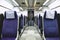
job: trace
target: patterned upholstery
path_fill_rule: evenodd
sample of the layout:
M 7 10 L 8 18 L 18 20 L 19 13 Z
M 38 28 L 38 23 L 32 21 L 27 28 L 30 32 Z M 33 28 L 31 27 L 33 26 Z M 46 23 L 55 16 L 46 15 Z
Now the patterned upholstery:
M 19 35 L 21 33 L 21 29 L 22 29 L 24 25 L 24 21 L 22 13 L 20 18 L 19 16 Z
M 1 38 L 2 31 L 3 23 L 4 18 L 3 14 L 0 14 L 0 40 Z
M 55 15 L 54 19 L 46 18 L 46 13 L 45 11 L 44 20 L 44 32 L 46 39 L 47 40 L 59 40 L 59 32 L 58 27 L 57 16 L 57 12 L 55 10 Z
M 2 40 L 5 40 L 6 39 L 7 40 L 7 38 L 11 38 L 12 37 L 12 38 L 16 38 L 17 35 L 17 25 L 19 24 L 17 22 L 19 21 L 17 20 L 17 14 L 16 11 L 13 11 L 14 12 L 15 19 L 11 19 L 11 18 L 10 19 L 6 19 L 6 15 L 7 13 L 5 12 L 5 18 L 3 23 L 3 28 L 2 28 Z M 4 38 L 6 38 L 4 39 Z M 9 39 L 10 40 L 10 39 Z M 15 40 L 15 39 L 14 39 Z

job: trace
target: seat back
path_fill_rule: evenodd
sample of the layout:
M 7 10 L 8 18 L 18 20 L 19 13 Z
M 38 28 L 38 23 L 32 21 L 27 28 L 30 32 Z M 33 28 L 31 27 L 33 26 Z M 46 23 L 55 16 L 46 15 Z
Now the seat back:
M 24 16 L 24 27 L 27 23 L 27 18 L 28 17 Z
M 38 25 L 38 26 L 41 31 L 41 35 L 43 33 L 43 29 L 42 22 L 42 15 L 41 17 L 39 13 Z
M 12 11 L 12 14 L 11 11 L 9 11 L 7 12 L 6 10 L 5 15 L 4 22 L 3 22 L 2 35 L 4 37 L 16 37 L 17 35 L 17 27 L 18 23 L 16 22 L 18 22 L 17 18 L 17 14 L 16 11 Z
M 38 25 L 40 30 L 42 27 L 42 15 L 41 17 L 39 13 Z
M 21 33 L 21 29 L 22 29 L 24 25 L 24 21 L 22 13 L 21 16 L 19 18 L 19 35 Z
M 20 18 L 19 16 L 19 27 L 22 29 L 24 25 L 24 21 L 22 13 Z
M 46 18 L 46 14 L 47 14 L 45 11 L 44 20 L 44 32 L 46 37 L 55 37 L 59 36 L 58 26 L 57 17 L 57 12 L 55 10 L 55 14 L 54 19 Z
M 34 21 L 33 20 L 29 20 L 28 22 L 28 26 L 34 26 Z
M 57 17 L 58 24 L 59 34 L 60 36 L 60 14 L 58 14 Z
M 4 18 L 3 14 L 0 14 L 0 40 L 1 38 L 2 31 L 3 23 Z
M 38 24 L 38 17 L 36 15 L 34 18 L 34 22 L 37 26 Z

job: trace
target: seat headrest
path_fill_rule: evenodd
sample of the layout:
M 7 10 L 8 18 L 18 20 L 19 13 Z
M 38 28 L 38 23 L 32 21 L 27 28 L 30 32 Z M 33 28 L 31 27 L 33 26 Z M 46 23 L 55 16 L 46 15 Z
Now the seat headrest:
M 16 17 L 16 11 L 6 11 L 5 14 L 5 18 L 8 19 L 15 19 Z
M 41 18 L 42 17 L 39 13 L 39 18 Z
M 45 11 L 45 13 L 44 18 L 49 19 L 55 19 L 56 17 L 57 12 L 55 11 Z
M 39 18 L 41 16 L 39 13 Z
M 23 17 L 22 13 L 21 16 L 22 17 Z

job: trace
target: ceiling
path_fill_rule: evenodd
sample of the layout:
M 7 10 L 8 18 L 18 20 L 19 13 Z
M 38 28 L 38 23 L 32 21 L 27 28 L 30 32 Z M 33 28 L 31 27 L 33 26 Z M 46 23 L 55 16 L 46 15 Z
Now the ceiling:
M 42 8 L 43 4 L 46 0 L 14 0 L 20 5 L 16 7 L 21 7 L 25 10 L 26 9 L 31 9 L 38 10 L 41 6 Z
M 17 7 L 19 10 L 33 9 L 38 11 L 42 11 L 42 9 L 44 9 L 45 7 L 48 7 L 50 4 L 57 0 L 6 0 L 8 2 L 11 3 L 14 7 Z M 49 1 L 45 5 L 43 5 L 46 1 Z M 17 2 L 17 4 L 15 2 Z M 18 5 L 17 5 L 18 4 Z

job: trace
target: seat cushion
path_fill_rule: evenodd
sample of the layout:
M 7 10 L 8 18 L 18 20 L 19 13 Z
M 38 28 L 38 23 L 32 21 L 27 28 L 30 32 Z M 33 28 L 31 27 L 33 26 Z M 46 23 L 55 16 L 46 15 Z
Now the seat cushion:
M 0 40 L 1 38 L 2 31 L 3 25 L 4 18 L 3 14 L 0 14 Z
M 2 40 L 15 40 L 15 38 L 2 38 Z
M 4 21 L 3 25 L 4 23 L 3 27 L 2 34 L 7 36 L 11 35 L 10 36 L 14 35 L 14 37 L 17 33 L 17 21 L 15 20 L 4 20 Z
M 42 29 L 42 16 L 39 15 L 38 23 L 39 29 Z
M 9 19 L 7 20 L 5 16 L 3 23 L 2 33 L 2 37 L 16 37 L 17 33 L 17 23 L 18 25 L 17 13 L 14 13 L 15 18 L 11 19 Z M 6 16 L 6 12 L 5 15 Z M 13 17 L 13 14 L 12 15 Z
M 47 40 L 60 40 L 59 35 L 58 26 L 57 17 L 57 13 L 55 11 L 55 15 L 54 19 L 46 18 L 45 19 L 46 14 L 45 12 L 44 21 L 44 31 L 46 39 Z
M 60 38 L 56 37 L 52 38 L 46 38 L 46 40 L 60 40 Z
M 58 24 L 56 19 L 52 20 L 50 20 L 44 19 L 44 27 L 45 25 L 44 30 L 45 36 L 50 36 L 48 37 L 53 36 L 55 36 L 53 37 L 58 36 L 59 32 L 58 31 Z

